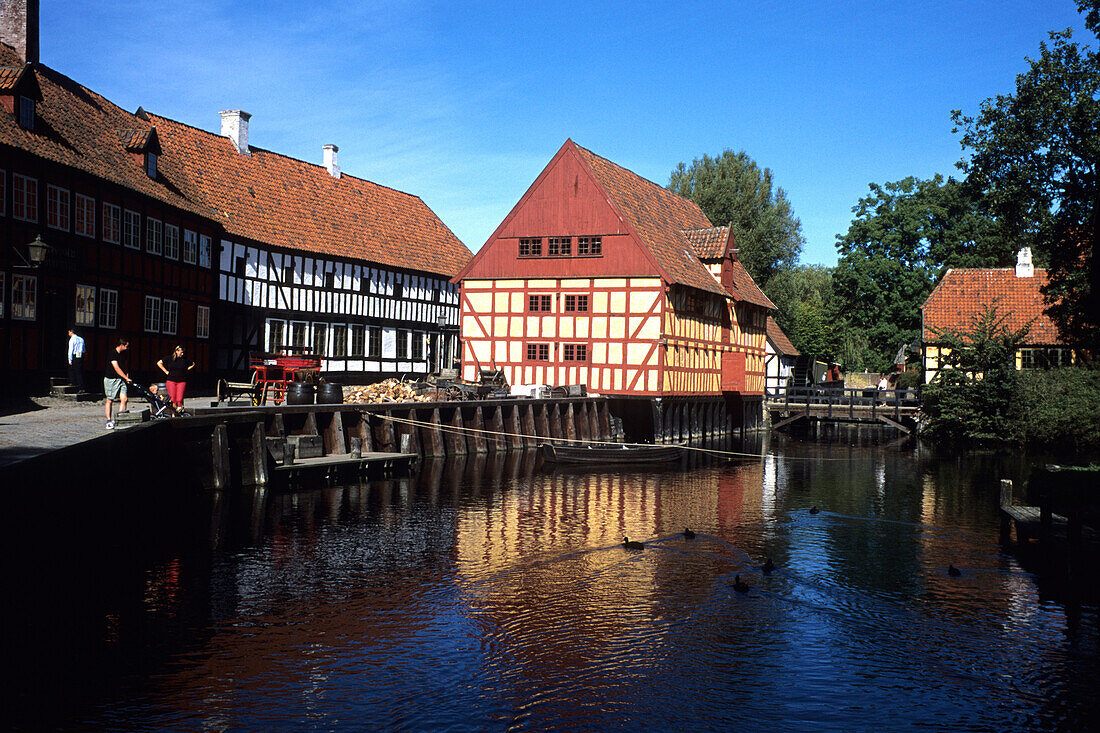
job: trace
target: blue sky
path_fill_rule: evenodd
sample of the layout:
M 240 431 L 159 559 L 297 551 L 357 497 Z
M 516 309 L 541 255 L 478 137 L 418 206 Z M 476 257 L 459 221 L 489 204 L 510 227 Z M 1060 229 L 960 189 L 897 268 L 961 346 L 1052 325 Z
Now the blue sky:
M 356 2 L 97 0 L 41 0 L 41 60 L 131 111 L 139 107 L 204 129 L 219 131 L 219 110 L 238 107 L 251 113 L 251 144 L 320 164 L 322 144 L 336 143 L 344 172 L 420 196 L 474 252 L 481 246 L 567 137 L 663 186 L 677 163 L 729 148 L 748 152 L 785 189 L 807 237 L 803 262 L 835 264 L 835 236 L 847 232 L 852 209 L 871 183 L 952 173 L 963 152 L 951 131 L 950 110 L 976 111 L 981 99 L 1014 89 L 1014 80 L 1051 30 L 1073 27 L 1088 40 L 1073 0 L 961 0 L 901 3 L 747 2 Z

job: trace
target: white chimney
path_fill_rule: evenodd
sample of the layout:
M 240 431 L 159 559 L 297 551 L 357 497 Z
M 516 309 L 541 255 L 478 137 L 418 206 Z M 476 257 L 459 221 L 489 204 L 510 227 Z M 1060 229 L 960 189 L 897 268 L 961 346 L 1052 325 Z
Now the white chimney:
M 220 111 L 221 121 L 221 135 L 229 138 L 238 152 L 245 155 L 249 154 L 248 135 L 248 125 L 251 115 L 243 110 L 236 109 Z
M 324 165 L 332 177 L 337 178 L 341 178 L 341 172 L 337 162 L 338 147 L 333 144 L 327 144 L 323 146 L 323 157 Z
M 1031 250 L 1027 247 L 1019 249 L 1016 267 L 1016 278 L 1030 278 L 1034 276 L 1034 271 Z

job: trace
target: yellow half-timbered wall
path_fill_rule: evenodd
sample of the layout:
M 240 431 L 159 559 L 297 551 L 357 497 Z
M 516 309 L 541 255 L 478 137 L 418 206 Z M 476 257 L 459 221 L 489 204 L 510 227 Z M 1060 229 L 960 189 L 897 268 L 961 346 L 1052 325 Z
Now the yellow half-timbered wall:
M 463 378 L 476 380 L 479 368 L 501 368 L 511 385 L 585 385 L 591 393 L 660 394 L 660 341 L 664 290 L 660 278 L 596 278 L 584 279 L 463 280 L 462 289 Z M 585 298 L 586 310 L 578 310 L 581 297 Z M 531 298 L 537 298 L 534 310 Z M 578 347 L 584 347 L 583 359 Z

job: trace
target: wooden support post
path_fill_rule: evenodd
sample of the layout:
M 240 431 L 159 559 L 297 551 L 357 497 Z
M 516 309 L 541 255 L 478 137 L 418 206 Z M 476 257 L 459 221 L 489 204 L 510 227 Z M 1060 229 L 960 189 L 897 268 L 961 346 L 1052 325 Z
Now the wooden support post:
M 540 417 L 546 418 L 548 412 L 548 420 L 547 429 L 545 434 L 552 439 L 559 440 L 566 436 L 562 424 L 560 405 L 556 402 L 549 405 L 543 402 Z
M 589 439 L 595 441 L 602 440 L 596 404 L 591 402 L 586 402 L 585 406 L 588 419 L 588 425 Z
M 1013 505 L 1013 482 L 1009 479 L 1001 479 L 1000 484 L 999 511 L 1000 517 L 1000 543 L 1007 544 L 1010 538 L 1011 522 L 1011 518 L 1006 509 Z
M 653 437 L 654 443 L 668 443 L 666 431 L 667 423 L 663 400 L 657 398 L 650 403 L 653 428 Z
M 396 448 L 396 440 L 393 422 L 388 418 L 393 414 L 387 410 L 379 416 L 378 424 L 375 429 L 375 434 L 377 450 L 381 452 L 395 452 Z
M 539 443 L 541 438 L 547 437 L 547 430 L 540 434 L 537 430 L 534 409 L 532 405 L 528 404 L 523 406 L 522 431 L 525 437 L 523 439 L 526 448 L 536 447 Z M 542 412 L 541 417 L 544 426 L 545 424 L 545 403 L 542 403 L 541 408 Z
M 407 423 L 398 423 L 400 435 L 407 437 L 408 447 L 408 452 L 418 455 L 422 455 L 421 450 L 421 444 L 419 436 L 420 430 L 416 424 L 411 424 Z M 410 410 L 405 416 L 413 421 L 417 420 L 416 411 Z
M 268 483 L 268 469 L 266 435 L 265 427 L 263 421 L 257 421 L 252 434 L 250 450 L 251 458 L 252 485 L 263 486 Z
M 488 435 L 487 446 L 489 451 L 495 453 L 507 452 L 508 445 L 505 439 L 505 427 L 502 408 L 500 405 L 496 405 L 493 409 L 491 417 L 488 424 L 489 430 L 493 431 Z
M 572 443 L 577 439 L 577 433 L 573 405 L 570 401 L 566 407 L 565 414 L 562 419 L 564 433 L 563 437 Z
M 445 437 L 448 455 L 467 455 L 467 445 L 464 431 L 465 427 L 460 409 L 456 406 L 450 425 L 451 429 L 445 433 Z
M 509 414 L 509 419 L 507 423 L 509 435 L 508 440 L 509 449 L 512 451 L 519 451 L 523 449 L 524 445 L 524 441 L 520 434 L 523 432 L 520 421 L 520 412 L 522 408 L 519 404 L 514 404 L 510 407 Z
M 275 413 L 272 417 L 270 429 L 267 432 L 270 437 L 285 437 L 286 434 L 284 421 L 282 413 Z
M 346 447 L 345 434 L 342 412 L 335 410 L 330 415 L 330 419 L 324 430 L 323 437 L 324 450 L 326 455 L 342 455 L 347 453 Z
M 478 455 L 483 455 L 487 453 L 487 443 L 484 431 L 485 427 L 482 408 L 479 405 L 474 408 L 473 423 L 474 432 L 471 433 L 468 438 L 468 445 L 472 448 L 472 452 Z
M 440 420 L 440 413 L 438 408 L 433 408 L 429 420 L 429 425 L 422 426 L 422 439 L 423 453 L 424 457 L 437 458 L 445 456 L 446 454 Z
M 315 412 L 311 411 L 307 413 L 302 434 L 307 435 L 319 435 L 316 416 Z
M 220 423 L 214 426 L 211 441 L 213 480 L 213 489 L 218 490 L 225 490 L 229 488 L 231 479 L 228 430 L 226 423 Z
M 607 399 L 602 399 L 599 404 L 598 412 L 599 430 L 600 440 L 609 441 L 613 440 L 611 429 L 611 422 L 608 403 Z
M 570 401 L 570 408 L 574 410 L 575 431 L 577 439 L 581 441 L 589 441 L 589 436 L 587 410 L 587 406 L 585 402 L 574 403 Z

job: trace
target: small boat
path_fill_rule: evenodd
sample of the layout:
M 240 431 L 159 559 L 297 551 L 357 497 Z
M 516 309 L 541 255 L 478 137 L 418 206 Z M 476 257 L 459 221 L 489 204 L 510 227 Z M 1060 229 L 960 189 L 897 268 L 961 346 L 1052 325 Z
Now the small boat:
M 544 461 L 562 464 L 630 464 L 641 463 L 645 464 L 673 462 L 681 458 L 685 449 L 685 445 L 624 445 L 617 447 L 605 445 L 571 446 L 557 446 L 550 444 L 542 444 L 539 449 Z

